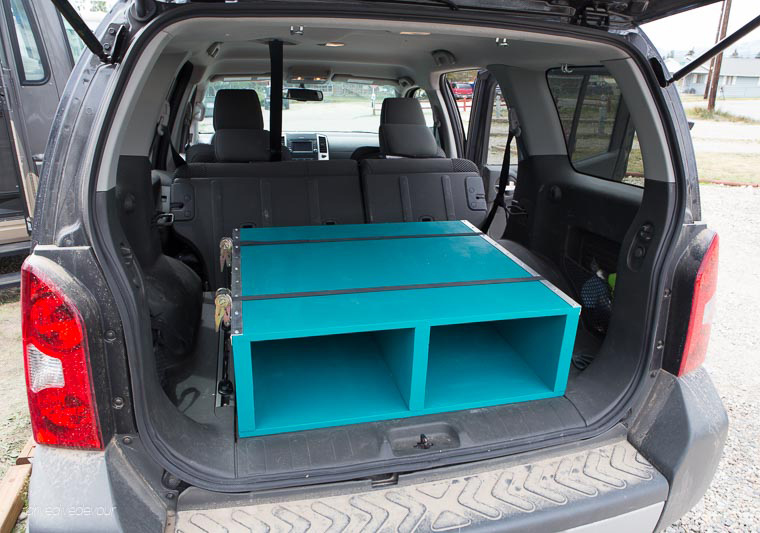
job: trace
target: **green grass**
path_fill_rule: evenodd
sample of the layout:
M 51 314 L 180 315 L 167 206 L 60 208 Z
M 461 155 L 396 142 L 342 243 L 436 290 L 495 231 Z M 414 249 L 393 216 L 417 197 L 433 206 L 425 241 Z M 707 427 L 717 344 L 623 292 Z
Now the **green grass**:
M 699 176 L 701 182 L 722 181 L 751 184 L 760 184 L 760 154 L 697 152 L 696 157 Z
M 691 107 L 686 109 L 686 116 L 691 119 L 716 121 L 721 122 L 731 122 L 749 124 L 759 124 L 760 122 L 751 118 L 738 115 L 725 111 L 720 110 L 708 111 L 707 109 L 700 107 Z

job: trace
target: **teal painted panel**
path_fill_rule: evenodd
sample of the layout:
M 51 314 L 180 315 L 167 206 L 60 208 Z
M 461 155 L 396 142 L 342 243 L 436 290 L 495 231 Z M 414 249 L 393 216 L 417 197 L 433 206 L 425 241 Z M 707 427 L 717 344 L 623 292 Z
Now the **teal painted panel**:
M 337 295 L 242 302 L 244 333 L 255 340 L 261 340 L 387 329 L 408 328 L 423 325 L 437 325 L 566 314 L 572 307 L 539 281 L 526 282 L 473 286 Z
M 473 231 L 470 227 L 461 221 L 444 221 L 442 222 L 408 223 L 389 223 L 367 224 L 304 226 L 253 228 L 240 228 L 240 237 L 241 241 L 277 241 L 288 240 L 329 239 L 356 237 L 396 236 L 403 235 L 423 235 L 450 233 L 459 233 Z
M 567 385 L 568 378 L 572 357 L 581 308 L 578 306 L 570 310 L 567 315 L 559 358 L 558 370 L 554 387 L 554 391 L 557 396 L 564 395 Z
M 466 237 L 435 237 L 420 239 L 402 239 L 254 246 L 241 246 L 242 265 L 254 265 L 245 271 L 242 281 L 243 295 L 258 295 L 431 283 L 452 282 L 506 278 L 529 277 L 528 273 L 514 262 L 507 260 L 501 252 L 477 234 Z
M 239 436 L 247 437 L 435 413 L 546 398 L 564 394 L 580 307 L 539 280 L 523 282 L 255 300 L 235 299 L 234 312 L 243 314 L 232 337 Z M 271 241 L 474 232 L 472 236 L 442 237 L 243 246 L 236 250 L 242 283 L 232 288 L 242 296 L 532 276 L 501 249 L 460 221 L 450 222 L 242 229 L 239 237 L 244 241 Z
M 377 345 L 391 373 L 394 377 L 399 391 L 408 409 L 412 408 L 410 404 L 412 397 L 414 377 L 414 365 L 415 329 L 397 329 L 399 330 L 380 331 L 367 334 L 372 336 L 373 340 Z
M 250 340 L 243 336 L 233 335 L 231 339 L 234 372 L 235 378 L 235 393 L 237 410 L 238 430 L 240 436 L 253 435 L 256 428 L 255 424 L 253 378 L 251 350 Z

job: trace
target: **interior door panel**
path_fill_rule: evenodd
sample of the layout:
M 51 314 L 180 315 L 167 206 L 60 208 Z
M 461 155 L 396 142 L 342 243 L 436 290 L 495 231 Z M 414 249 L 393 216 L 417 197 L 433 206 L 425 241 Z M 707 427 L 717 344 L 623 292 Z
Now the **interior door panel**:
M 516 241 L 548 259 L 559 268 L 575 290 L 574 296 L 588 309 L 589 298 L 597 298 L 590 291 L 607 292 L 607 283 L 600 284 L 595 278 L 606 280 L 608 275 L 617 272 L 623 244 L 642 202 L 643 189 L 620 182 L 615 182 L 579 173 L 573 169 L 565 155 L 530 157 L 520 162 L 518 181 L 504 238 Z M 588 312 L 583 317 L 590 329 L 602 334 L 606 331 L 610 314 L 594 315 Z

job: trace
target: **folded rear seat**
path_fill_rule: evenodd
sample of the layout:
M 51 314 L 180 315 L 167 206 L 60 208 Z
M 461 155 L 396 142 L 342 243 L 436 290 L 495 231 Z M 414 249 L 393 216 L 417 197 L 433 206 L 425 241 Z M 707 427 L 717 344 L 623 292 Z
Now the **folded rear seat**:
M 361 175 L 368 222 L 386 222 L 452 220 L 466 219 L 479 227 L 486 215 L 486 202 L 483 181 L 475 164 L 467 159 L 447 159 L 439 147 L 431 131 L 426 125 L 423 113 L 418 100 L 411 98 L 390 98 L 383 101 L 379 133 L 381 158 L 361 160 Z

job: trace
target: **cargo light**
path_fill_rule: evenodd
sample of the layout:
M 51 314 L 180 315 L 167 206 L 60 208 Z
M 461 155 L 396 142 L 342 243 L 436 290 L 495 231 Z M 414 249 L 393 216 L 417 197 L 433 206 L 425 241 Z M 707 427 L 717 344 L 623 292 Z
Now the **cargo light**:
M 27 259 L 22 267 L 21 280 L 22 332 L 28 400 L 33 434 L 37 443 L 53 446 L 92 449 L 103 449 L 92 386 L 87 340 L 80 313 L 75 306 L 47 276 Z
M 678 373 L 679 377 L 700 367 L 705 359 L 715 310 L 719 251 L 719 238 L 716 233 L 703 258 L 696 276 L 692 300 L 692 305 L 684 349 Z

